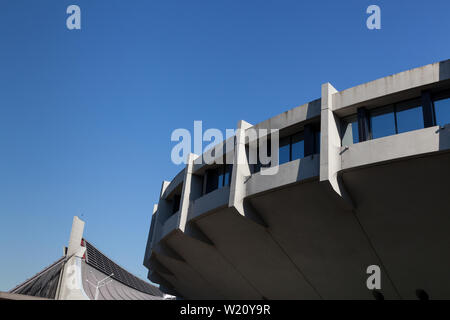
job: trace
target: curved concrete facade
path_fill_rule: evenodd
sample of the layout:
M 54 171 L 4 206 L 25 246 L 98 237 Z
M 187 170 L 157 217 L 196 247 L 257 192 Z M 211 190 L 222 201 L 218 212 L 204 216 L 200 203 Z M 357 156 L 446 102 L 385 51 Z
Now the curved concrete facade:
M 230 173 L 229 184 L 205 194 L 205 173 L 216 165 L 196 164 L 196 156 L 191 154 L 185 167 L 171 182 L 163 181 L 159 202 L 154 208 L 144 262 L 149 270 L 149 279 L 159 284 L 167 293 L 190 299 L 374 299 L 373 293 L 366 285 L 368 265 L 378 265 L 381 269 L 381 293 L 385 299 L 416 299 L 416 290 L 423 290 L 432 298 L 450 298 L 450 231 L 450 203 L 448 182 L 450 178 L 450 126 L 437 125 L 434 99 L 450 97 L 450 59 L 397 74 L 341 91 L 336 90 L 330 83 L 323 84 L 321 98 L 254 125 L 240 120 L 236 136 L 232 139 L 234 164 Z M 254 170 L 247 160 L 245 132 L 250 128 L 279 129 L 280 139 L 300 132 L 304 138 L 304 155 L 280 165 L 276 175 L 264 175 Z M 376 116 L 384 106 L 394 106 L 395 133 L 375 139 Z M 405 101 L 413 107 L 418 100 L 423 123 L 420 128 L 401 132 L 400 112 L 406 110 Z M 345 137 L 347 124 L 353 116 L 360 141 L 352 142 Z M 320 149 L 314 149 L 309 131 L 312 126 L 320 129 Z

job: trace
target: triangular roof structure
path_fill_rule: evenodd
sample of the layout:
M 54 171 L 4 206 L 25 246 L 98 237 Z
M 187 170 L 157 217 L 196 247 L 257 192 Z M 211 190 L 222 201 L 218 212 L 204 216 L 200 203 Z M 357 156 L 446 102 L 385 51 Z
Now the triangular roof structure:
M 98 300 L 160 300 L 165 298 L 164 294 L 155 286 L 135 276 L 110 259 L 93 245 L 82 237 L 84 224 L 78 217 L 74 218 L 69 246 L 65 251 L 65 255 L 55 262 L 8 292 L 14 294 L 51 299 L 75 299 Z

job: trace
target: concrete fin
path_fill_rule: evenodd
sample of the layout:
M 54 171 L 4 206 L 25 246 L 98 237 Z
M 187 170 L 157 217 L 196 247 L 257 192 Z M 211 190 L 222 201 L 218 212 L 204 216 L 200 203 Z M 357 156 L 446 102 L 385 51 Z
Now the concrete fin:
M 211 239 L 209 239 L 203 231 L 196 225 L 195 226 L 195 222 L 191 222 L 186 225 L 186 227 L 185 234 L 196 240 L 204 243 L 211 246 L 215 246 Z
M 148 273 L 148 279 L 151 281 L 160 285 L 160 290 L 168 294 L 174 295 L 178 297 L 182 296 L 177 292 L 175 288 L 171 283 L 161 276 L 158 272 L 154 271 Z
M 67 252 L 67 256 L 69 257 L 78 252 L 81 247 L 81 240 L 82 240 L 85 223 L 85 222 L 80 219 L 76 216 L 74 216 L 73 221 L 72 228 L 70 236 L 69 244 Z
M 243 211 L 242 215 L 256 223 L 264 228 L 268 228 L 269 226 L 259 213 L 253 206 L 249 201 L 244 200 L 243 203 L 243 208 L 242 206 Z M 235 209 L 239 211 L 236 207 Z
M 168 269 L 163 265 L 156 259 L 152 259 L 151 264 L 151 270 L 163 274 L 174 277 L 176 276 Z
M 181 256 L 165 242 L 160 242 L 157 246 L 156 251 L 160 254 L 175 260 L 182 262 L 186 262 L 184 258 Z

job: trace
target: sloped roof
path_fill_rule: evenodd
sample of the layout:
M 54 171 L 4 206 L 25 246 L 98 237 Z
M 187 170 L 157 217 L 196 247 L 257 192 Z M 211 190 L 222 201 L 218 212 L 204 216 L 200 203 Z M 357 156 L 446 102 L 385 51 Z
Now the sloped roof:
M 140 279 L 124 269 L 117 264 L 96 248 L 89 242 L 85 240 L 86 248 L 85 262 L 89 266 L 94 268 L 104 274 L 104 277 L 108 276 L 112 274 L 111 278 L 121 283 L 126 286 L 148 295 L 162 297 L 164 294 L 155 286 L 151 285 L 151 284 Z M 87 286 L 83 284 L 85 288 Z
M 163 296 L 147 294 L 126 285 L 114 279 L 108 279 L 104 284 L 98 288 L 98 295 L 97 300 L 162 300 Z M 81 265 L 83 286 L 84 291 L 91 300 L 95 300 L 96 287 L 95 286 L 98 282 L 107 277 L 107 275 L 83 261 Z
M 90 243 L 83 239 L 84 244 L 86 248 L 86 253 L 83 258 L 81 266 L 82 282 L 83 288 L 90 299 L 95 299 L 95 289 L 94 285 L 99 281 L 111 275 L 112 280 L 105 285 L 99 288 L 98 300 L 158 300 L 164 298 L 164 294 L 155 286 L 140 279 L 121 267 L 101 252 Z M 10 293 L 51 299 L 55 299 L 59 281 L 66 257 L 61 258 L 32 277 L 8 292 Z
M 19 294 L 38 297 L 51 299 L 55 298 L 56 293 L 60 276 L 64 260 L 64 256 L 35 275 L 21 284 L 9 291 L 9 293 Z

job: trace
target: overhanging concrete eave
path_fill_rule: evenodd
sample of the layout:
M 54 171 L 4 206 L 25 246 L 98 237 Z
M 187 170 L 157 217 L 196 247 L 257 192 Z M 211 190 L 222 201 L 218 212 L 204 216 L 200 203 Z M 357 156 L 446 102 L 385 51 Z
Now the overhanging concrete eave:
M 403 298 L 412 299 L 416 298 L 415 290 L 422 289 L 429 293 L 432 299 L 440 299 L 450 296 L 449 283 L 442 279 L 448 279 L 448 272 L 450 265 L 447 253 L 449 249 L 450 237 L 448 230 L 450 223 L 450 205 L 448 201 L 448 189 L 444 185 L 450 178 L 450 152 L 440 152 L 432 155 L 411 158 L 345 171 L 342 175 L 345 182 L 356 202 L 355 214 L 386 269 L 389 276 Z

